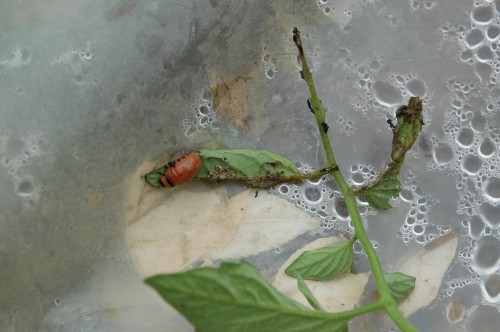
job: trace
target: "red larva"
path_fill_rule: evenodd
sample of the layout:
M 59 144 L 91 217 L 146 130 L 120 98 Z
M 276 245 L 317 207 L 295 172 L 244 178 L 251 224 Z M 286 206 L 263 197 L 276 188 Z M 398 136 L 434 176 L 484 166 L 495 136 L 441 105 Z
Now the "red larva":
M 169 188 L 188 182 L 194 178 L 200 170 L 202 162 L 200 156 L 196 153 L 191 153 L 177 159 L 173 165 L 167 168 L 167 169 L 164 173 L 160 175 L 160 180 L 164 187 Z

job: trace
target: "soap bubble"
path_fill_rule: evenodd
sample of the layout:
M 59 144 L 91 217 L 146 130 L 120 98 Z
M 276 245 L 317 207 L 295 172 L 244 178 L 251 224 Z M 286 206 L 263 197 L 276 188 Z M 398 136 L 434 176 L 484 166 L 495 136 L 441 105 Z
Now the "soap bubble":
M 481 275 L 486 275 L 494 272 L 499 269 L 500 259 L 500 241 L 493 236 L 489 235 L 482 237 L 477 241 L 473 250 L 472 255 L 470 262 L 471 268 L 477 273 Z
M 496 203 L 500 202 L 500 178 L 496 177 L 489 177 L 484 183 L 482 188 L 484 197 L 490 201 Z
M 473 22 L 479 25 L 486 25 L 490 23 L 493 19 L 494 15 L 491 6 L 480 6 L 475 8 L 474 8 L 471 13 L 471 18 Z

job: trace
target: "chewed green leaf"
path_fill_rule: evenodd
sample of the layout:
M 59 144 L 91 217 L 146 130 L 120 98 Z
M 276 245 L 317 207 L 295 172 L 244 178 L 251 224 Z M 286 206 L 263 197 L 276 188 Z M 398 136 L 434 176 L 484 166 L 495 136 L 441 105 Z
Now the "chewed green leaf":
M 232 180 L 244 182 L 253 187 L 262 188 L 266 188 L 282 182 L 299 180 L 302 176 L 297 167 L 292 161 L 279 154 L 265 150 L 231 149 L 212 150 L 208 149 L 202 149 L 198 152 L 202 160 L 202 165 L 200 170 L 197 175 L 197 178 L 216 182 L 227 180 Z
M 279 154 L 265 150 L 233 149 L 200 149 L 199 153 L 202 160 L 202 167 L 198 173 L 197 177 L 202 179 L 208 177 L 211 171 L 217 167 L 232 171 L 237 176 L 265 176 L 270 173 L 274 173 L 286 176 L 292 176 L 299 173 L 297 166 L 290 160 Z
M 378 209 L 386 210 L 391 208 L 389 201 L 392 197 L 396 197 L 400 193 L 401 187 L 399 177 L 399 167 L 392 162 L 389 167 L 391 167 L 390 171 L 384 174 L 385 176 L 378 182 L 373 185 L 365 190 L 367 202 L 372 206 Z
M 180 273 L 160 275 L 149 278 L 144 281 L 157 290 L 161 296 L 192 323 L 197 331 L 203 332 L 248 331 L 286 331 L 297 332 L 316 331 L 320 332 L 333 331 L 347 331 L 347 320 L 338 318 L 337 314 L 314 311 L 283 295 L 263 278 L 255 267 L 244 261 L 238 263 L 224 263 L 218 268 L 203 267 Z
M 393 136 L 391 156 L 391 161 L 384 171 L 366 185 L 356 190 L 356 193 L 366 192 L 367 202 L 373 207 L 386 210 L 391 208 L 389 201 L 391 197 L 396 197 L 399 193 L 401 189 L 399 175 L 406 153 L 411 149 L 423 127 L 422 101 L 417 97 L 411 97 L 407 105 L 401 106 L 396 112 L 397 122 L 397 126 L 393 127 Z
M 349 270 L 354 260 L 354 252 L 352 245 L 349 241 L 343 241 L 332 244 L 326 247 L 310 251 L 306 251 L 299 256 L 285 271 L 288 275 L 293 276 L 300 274 L 305 280 L 328 280 L 333 279 Z
M 389 288 L 391 294 L 395 301 L 399 302 L 408 296 L 413 290 L 415 286 L 415 282 L 416 278 L 411 276 L 406 275 L 402 273 L 397 272 L 395 273 L 386 273 L 384 276 Z
M 315 297 L 303 279 L 300 274 L 295 271 L 295 276 L 297 280 L 298 286 L 299 291 L 302 293 L 309 303 L 314 309 L 322 311 L 326 311 Z
M 193 152 L 169 162 L 165 165 L 154 170 L 145 176 L 146 181 L 157 188 L 162 184 L 168 188 L 188 182 L 194 177 L 216 183 L 223 181 L 235 181 L 244 183 L 255 188 L 268 188 L 280 183 L 291 182 L 312 179 L 317 179 L 338 169 L 338 165 L 334 163 L 314 171 L 301 173 L 292 161 L 279 154 L 265 150 L 231 149 L 203 149 Z M 174 169 L 169 170 L 170 166 Z
M 422 101 L 417 97 L 411 97 L 409 100 L 408 105 L 403 105 L 396 111 L 397 125 L 394 131 L 393 146 L 391 156 L 392 160 L 398 162 L 402 163 L 406 152 L 411 149 L 423 127 L 423 116 Z
M 148 183 L 156 187 L 159 187 L 160 185 L 160 175 L 164 173 L 165 172 L 167 168 L 166 166 L 163 166 L 159 168 L 154 170 L 151 172 L 145 175 L 145 178 Z

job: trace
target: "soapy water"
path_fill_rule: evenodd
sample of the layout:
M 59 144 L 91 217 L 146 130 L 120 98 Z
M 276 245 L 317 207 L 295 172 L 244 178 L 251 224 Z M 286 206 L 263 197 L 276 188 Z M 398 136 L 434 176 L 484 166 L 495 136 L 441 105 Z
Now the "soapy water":
M 354 229 L 351 223 L 347 208 L 341 192 L 336 187 L 333 180 L 328 175 L 316 180 L 307 180 L 300 184 L 283 184 L 271 189 L 271 192 L 290 201 L 317 218 L 321 223 L 321 227 L 326 230 L 336 229 L 353 235 Z M 352 166 L 352 177 L 347 182 L 362 184 L 375 175 L 375 167 L 357 164 Z M 367 202 L 362 200 L 362 198 L 358 198 L 358 203 L 360 210 L 362 216 L 371 215 L 376 213 L 374 209 L 369 206 Z M 308 172 L 312 170 L 312 166 L 302 165 L 300 172 Z
M 14 68 L 18 68 L 30 65 L 30 64 L 32 60 L 32 55 L 29 50 L 25 49 L 24 49 L 17 48 L 13 49 L 10 56 L 5 58 L 0 58 L 0 69 L 2 66 L 7 67 Z
M 200 131 L 204 130 L 217 131 L 223 130 L 222 129 L 220 124 L 220 120 L 215 109 L 213 107 L 211 98 L 206 97 L 207 93 L 204 89 L 198 96 L 198 97 L 195 101 L 191 106 L 192 113 L 194 114 L 194 119 L 192 120 L 185 118 L 182 125 L 183 131 L 186 137 L 190 138 Z
M 19 136 L 7 131 L 0 132 L 0 163 L 7 171 L 9 175 L 16 194 L 22 201 L 24 207 L 33 207 L 38 203 L 41 193 L 41 186 L 36 180 L 32 174 L 32 164 L 38 157 L 48 157 L 48 152 L 45 147 L 47 143 L 41 133 L 31 133 L 25 136 Z
M 500 142 L 500 130 L 495 117 L 500 104 L 497 79 L 500 72 L 500 55 L 497 42 L 500 34 L 499 15 L 492 2 L 477 2 L 471 12 L 470 22 L 462 24 L 444 24 L 441 29 L 443 40 L 454 39 L 464 48 L 460 56 L 462 62 L 472 67 L 479 80 L 450 79 L 447 84 L 451 102 L 449 108 L 444 111 L 444 123 L 441 129 L 428 133 L 432 144 L 431 161 L 427 163 L 427 170 L 434 172 L 453 171 L 457 176 L 456 187 L 459 192 L 457 213 L 466 217 L 462 224 L 457 223 L 469 238 L 457 257 L 459 263 L 471 271 L 471 276 L 460 281 L 448 278 L 444 283 L 449 287 L 442 289 L 442 294 L 452 295 L 458 289 L 470 284 L 480 284 L 485 303 L 500 303 L 498 269 L 500 262 L 499 206 L 500 200 L 500 157 L 498 149 Z M 380 71 L 387 65 L 384 56 L 377 55 L 362 62 L 356 61 L 348 56 L 344 58 L 344 68 L 357 78 L 355 85 L 362 93 L 352 99 L 352 108 L 366 118 L 389 118 L 396 107 L 404 103 L 409 96 L 416 95 L 422 98 L 426 107 L 425 127 L 432 121 L 433 95 L 425 81 L 415 73 L 393 72 L 381 80 Z M 301 184 L 282 184 L 271 190 L 275 194 L 285 198 L 319 219 L 324 229 L 335 229 L 353 235 L 353 230 L 340 192 L 328 177 L 315 181 L 305 181 Z M 419 178 L 408 171 L 402 182 L 402 190 L 399 197 L 390 202 L 395 206 L 410 207 L 400 227 L 400 238 L 407 244 L 413 241 L 423 245 L 451 231 L 451 228 L 429 218 L 429 213 L 439 207 L 439 200 L 423 192 L 418 186 Z M 370 165 L 355 164 L 346 174 L 350 185 L 362 185 L 376 174 L 376 168 Z M 291 58 L 288 53 L 272 55 L 266 52 L 261 58 L 264 74 L 267 79 L 273 79 L 278 72 L 280 57 Z M 356 132 L 357 116 L 347 120 L 342 114 L 337 121 L 342 135 L 349 136 Z M 317 72 L 329 59 L 322 53 L 312 51 L 312 69 Z M 411 1 L 411 6 L 415 11 L 432 9 L 438 4 L 433 1 Z M 380 213 L 359 200 L 363 217 Z M 317 2 L 327 16 L 333 13 L 328 0 Z M 461 314 L 457 321 L 474 313 L 473 309 Z M 416 147 L 409 155 L 418 156 L 419 152 Z M 312 167 L 302 167 L 302 171 L 309 171 Z M 486 94 L 486 98 L 480 100 L 479 94 Z M 345 16 L 351 16 L 347 9 Z M 315 44 L 312 38 L 309 43 Z M 352 51 L 346 50 L 347 55 Z
M 427 168 L 443 170 L 454 167 L 470 177 L 479 175 L 485 160 L 494 156 L 498 145 L 488 137 L 482 137 L 485 133 L 480 130 L 476 133 L 472 128 L 464 127 L 462 122 L 470 120 L 470 115 L 463 111 L 466 105 L 457 100 L 452 111 L 453 116 L 447 115 L 448 121 L 445 125 L 445 132 L 454 136 L 454 141 L 440 140 L 433 150 L 434 163 L 429 164 Z M 427 103 L 431 99 L 424 82 L 413 75 L 392 74 L 388 81 L 373 80 L 373 75 L 380 67 L 379 63 L 384 63 L 384 59 L 373 59 L 367 71 L 364 64 L 348 63 L 353 72 L 359 75 L 359 87 L 369 93 L 363 96 L 365 102 L 357 105 L 366 115 L 369 111 L 382 116 L 382 112 L 377 111 L 395 107 L 403 102 L 405 97 L 412 95 L 420 95 Z M 323 228 L 342 229 L 348 217 L 345 212 L 345 205 L 340 198 L 340 192 L 329 189 L 326 184 L 330 180 L 307 181 L 306 185 L 281 185 L 275 193 L 294 202 L 300 207 L 321 219 Z M 424 196 L 412 195 L 412 184 L 403 189 L 400 199 L 412 206 L 400 230 L 403 241 L 408 242 L 414 239 L 418 242 L 424 244 L 433 239 L 436 234 L 426 235 L 425 230 L 428 223 L 427 213 L 432 205 L 432 200 Z M 201 130 L 220 130 L 220 126 L 216 127 L 217 115 L 210 98 L 206 98 L 206 92 L 202 92 L 200 97 L 193 103 L 192 110 L 196 119 L 192 122 L 185 121 L 183 126 L 186 137 L 191 137 Z M 82 72 L 82 62 L 91 60 L 91 52 L 75 51 L 68 52 L 55 61 L 66 64 L 76 73 Z M 491 272 L 497 261 L 492 258 L 483 262 L 473 257 L 482 257 L 481 253 L 496 243 L 491 241 L 494 244 L 476 245 L 471 254 L 471 264 L 474 270 Z M 267 79 L 273 79 L 278 70 L 277 59 L 293 57 L 292 53 L 276 55 L 265 54 L 262 58 L 264 74 Z M 351 184 L 361 185 L 375 174 L 375 168 L 370 166 L 357 165 L 351 168 Z M 486 181 L 478 180 L 477 183 L 484 182 L 482 189 L 484 198 L 493 203 L 499 202 L 498 177 L 488 177 Z M 488 62 L 493 60 L 494 54 L 487 45 L 476 49 L 476 56 L 478 61 Z M 28 180 L 19 180 L 18 190 L 21 195 L 29 194 L 35 186 Z M 313 53 L 313 70 L 317 71 L 322 57 L 321 53 Z M 477 47 L 483 40 L 472 41 L 478 36 L 470 35 L 466 45 L 474 44 L 473 48 Z M 463 96 L 477 87 L 464 85 L 462 89 Z M 497 157 L 488 164 L 490 171 L 496 171 Z M 375 210 L 367 207 L 362 215 L 377 214 Z M 474 152 L 479 150 L 479 157 L 473 154 L 464 155 L 464 151 Z M 493 114 L 484 112 L 485 120 Z M 344 129 L 346 135 L 352 134 L 352 130 Z M 353 228 L 344 230 L 352 235 Z M 461 123 L 455 124 L 452 120 L 460 119 Z M 343 124 L 346 120 L 339 118 L 339 124 Z M 397 206 L 400 202 L 396 200 L 392 203 Z M 484 179 L 484 173 L 481 173 L 480 179 Z M 354 127 L 351 121 L 348 127 Z
M 78 85 L 83 84 L 96 84 L 97 82 L 89 73 L 89 68 L 91 68 L 93 55 L 92 52 L 92 43 L 89 41 L 87 41 L 85 47 L 78 49 L 72 49 L 65 52 L 59 55 L 52 60 L 52 65 L 61 65 L 69 71 L 73 76 L 73 82 Z
M 500 275 L 496 274 L 493 274 L 483 279 L 480 284 L 483 295 L 486 301 L 492 303 L 500 303 Z
M 447 38 L 452 34 L 464 47 L 460 60 L 473 67 L 479 79 L 479 84 L 469 80 L 453 79 L 447 83 L 451 96 L 451 106 L 446 110 L 442 137 L 433 137 L 433 161 L 427 165 L 429 170 L 453 170 L 457 175 L 457 188 L 460 194 L 457 204 L 457 212 L 468 217 L 462 224 L 466 231 L 468 244 L 461 248 L 458 257 L 460 264 L 468 268 L 472 273 L 470 277 L 457 280 L 449 278 L 446 282 L 449 288 L 442 290 L 448 295 L 469 284 L 477 284 L 481 286 L 483 300 L 485 304 L 498 304 L 500 300 L 498 296 L 498 274 L 500 243 L 498 229 L 500 210 L 500 182 L 499 177 L 500 169 L 498 123 L 495 119 L 499 103 L 498 94 L 494 92 L 498 87 L 497 78 L 499 73 L 498 32 L 499 19 L 498 8 L 494 9 L 493 2 L 477 2 L 471 12 L 471 23 L 463 25 L 445 25 L 442 29 L 443 37 Z M 486 98 L 478 99 L 479 90 Z M 465 315 L 473 314 L 473 310 Z
M 488 257 L 490 250 L 498 251 L 498 234 L 488 235 L 488 229 L 497 227 L 496 212 L 492 212 L 500 201 L 499 159 L 498 153 L 499 137 L 495 133 L 498 129 L 492 119 L 495 114 L 494 103 L 499 103 L 493 96 L 488 99 L 489 104 L 479 110 L 469 103 L 477 100 L 473 92 L 485 85 L 485 75 L 478 72 L 480 87 L 471 81 L 449 80 L 448 87 L 454 97 L 450 108 L 445 112 L 444 137 L 439 137 L 432 132 L 432 161 L 426 167 L 431 171 L 453 170 L 460 175 L 456 185 L 460 191 L 457 213 L 476 217 L 465 223 L 469 236 L 487 240 L 471 242 L 470 247 L 459 254 L 459 261 L 480 275 L 490 275 L 497 270 L 498 257 Z M 423 80 L 414 74 L 393 73 L 385 80 L 376 79 L 378 72 L 384 65 L 385 60 L 379 56 L 363 63 L 358 63 L 349 59 L 345 62 L 347 69 L 358 77 L 357 87 L 365 93 L 353 101 L 353 107 L 363 115 L 377 118 L 388 117 L 388 112 L 404 102 L 408 96 L 415 95 L 421 96 L 428 109 L 432 111 L 432 96 Z M 335 229 L 353 235 L 353 230 L 340 193 L 329 178 L 316 181 L 306 181 L 302 184 L 283 184 L 272 190 L 272 192 L 293 202 L 299 207 L 317 217 L 324 229 Z M 391 201 L 394 206 L 406 205 L 410 208 L 400 230 L 400 238 L 406 243 L 414 241 L 423 245 L 450 231 L 449 227 L 438 226 L 427 228 L 431 223 L 428 213 L 439 202 L 417 188 L 418 179 L 409 174 L 410 181 L 405 182 L 400 197 Z M 474 65 L 478 63 L 499 63 L 491 45 L 484 45 L 483 32 L 477 29 L 469 32 L 463 31 L 464 45 L 470 49 L 474 49 L 475 58 L 467 63 Z M 374 166 L 357 164 L 352 167 L 347 180 L 354 185 L 361 185 L 377 174 Z M 266 78 L 273 79 L 278 70 L 276 66 L 281 55 L 266 54 L 261 58 Z M 355 122 L 340 116 L 336 123 L 342 126 L 341 134 L 348 136 L 355 132 Z M 464 181 L 473 180 L 479 194 L 463 193 L 467 188 Z M 360 201 L 363 216 L 379 213 Z M 317 71 L 324 59 L 318 52 L 313 61 L 313 70 Z M 482 26 L 492 23 L 481 10 L 474 17 L 482 17 Z M 205 104 L 204 109 L 194 108 L 198 117 L 203 117 L 209 108 Z M 494 40 L 494 28 L 485 41 Z M 426 112 L 425 123 L 430 123 L 431 116 Z M 311 167 L 303 167 L 301 171 L 308 171 Z M 495 296 L 485 295 L 491 301 Z M 490 91 L 494 86 L 486 84 Z M 432 8 L 434 3 L 423 7 Z M 445 292 L 457 287 L 450 287 Z M 479 278 L 476 282 L 484 280 Z
M 500 105 L 498 93 L 498 76 L 500 72 L 498 43 L 500 30 L 499 26 L 498 1 L 480 1 L 469 5 L 470 14 L 464 14 L 462 22 L 452 21 L 441 26 L 442 45 L 450 44 L 461 50 L 455 57 L 478 77 L 468 78 L 452 72 L 447 73 L 447 94 L 438 94 L 430 76 L 417 70 L 391 67 L 393 60 L 379 48 L 364 58 L 356 58 L 357 45 L 349 49 L 333 31 L 327 31 L 332 45 L 342 47 L 333 53 L 320 52 L 319 36 L 304 33 L 304 42 L 310 44 L 311 67 L 318 76 L 339 66 L 352 77 L 322 94 L 325 106 L 332 105 L 326 99 L 330 93 L 335 98 L 344 92 L 341 85 L 353 87 L 358 94 L 351 94 L 350 105 L 354 112 L 348 107 L 342 108 L 342 114 L 329 113 L 331 131 L 340 130 L 340 138 L 354 137 L 368 120 L 394 118 L 395 108 L 406 101 L 411 94 L 423 97 L 426 113 L 424 133 L 430 138 L 431 156 L 426 165 L 428 173 L 440 173 L 450 172 L 455 175 L 439 181 L 456 181 L 456 189 L 459 193 L 456 204 L 457 213 L 460 217 L 455 223 L 464 238 L 457 259 L 459 265 L 471 273 L 466 277 L 446 279 L 442 294 L 451 295 L 468 285 L 479 285 L 483 304 L 499 304 L 498 258 L 499 218 L 499 154 L 500 132 L 497 113 Z M 391 203 L 406 211 L 403 218 L 392 221 L 400 225 L 399 238 L 409 245 L 414 242 L 422 245 L 451 230 L 432 217 L 432 213 L 439 209 L 441 197 L 434 197 L 429 188 L 420 188 L 419 183 L 425 182 L 425 175 L 410 170 L 411 164 L 423 159 L 424 151 L 416 145 L 407 160 L 408 168 L 402 170 L 402 193 Z M 16 196 L 28 206 L 36 206 L 44 188 L 32 168 L 39 157 L 51 157 L 42 133 L 17 135 L 2 129 L 0 136 L 0 163 L 7 172 Z M 272 192 L 291 201 L 319 219 L 324 229 L 344 231 L 350 235 L 354 232 L 345 211 L 345 204 L 334 182 L 328 176 L 321 179 L 277 186 Z M 228 125 L 217 116 L 208 87 L 194 86 L 190 87 L 188 109 L 182 128 L 187 142 L 211 133 L 222 133 Z M 97 77 L 90 70 L 98 59 L 96 55 L 98 45 L 88 41 L 59 52 L 52 58 L 52 65 L 67 72 L 74 84 L 81 87 L 89 83 L 95 85 Z M 288 37 L 285 45 L 256 46 L 263 51 L 256 57 L 234 59 L 242 64 L 258 60 L 261 67 L 260 78 L 280 82 L 288 70 L 287 63 L 296 63 L 296 53 Z M 316 3 L 321 13 L 340 27 L 352 28 L 348 25 L 360 16 L 363 2 L 320 0 Z M 28 68 L 37 60 L 30 47 L 15 47 L 0 55 L 0 71 L 10 71 Z M 364 162 L 349 164 L 344 173 L 351 185 L 361 185 L 374 176 L 379 168 Z M 187 22 L 185 38 L 196 44 L 201 40 L 206 27 L 202 16 L 196 12 L 196 19 Z M 406 3 L 416 14 L 429 13 L 440 8 L 437 1 L 410 1 Z M 387 10 L 376 17 L 392 28 L 402 22 L 396 14 Z M 365 219 L 381 214 L 359 198 L 360 208 Z M 21 83 L 11 89 L 20 96 L 25 96 L 31 92 Z M 148 5 L 150 10 L 157 11 L 162 4 L 152 0 Z M 464 317 L 472 317 L 475 309 L 466 305 Z M 53 295 L 55 305 L 64 307 L 65 301 Z M 444 115 L 444 125 L 437 128 L 433 123 Z M 363 254 L 359 244 L 355 252 Z M 288 97 L 284 92 L 281 98 L 286 101 Z M 310 171 L 311 166 L 300 169 Z

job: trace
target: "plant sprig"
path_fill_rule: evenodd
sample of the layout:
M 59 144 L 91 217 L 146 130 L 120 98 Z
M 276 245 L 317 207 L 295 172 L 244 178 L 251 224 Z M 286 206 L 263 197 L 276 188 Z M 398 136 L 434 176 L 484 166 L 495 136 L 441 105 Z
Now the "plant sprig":
M 367 255 L 371 265 L 379 294 L 379 300 L 385 310 L 398 326 L 404 331 L 417 331 L 405 317 L 404 317 L 398 309 L 395 301 L 385 280 L 384 274 L 380 262 L 363 225 L 362 218 L 356 200 L 356 194 L 348 185 L 339 168 L 330 173 L 337 183 L 344 196 L 347 209 L 355 229 L 356 235 Z M 327 159 L 328 164 L 337 164 L 334 155 L 333 149 L 328 135 L 325 130 L 326 111 L 318 97 L 313 78 L 306 59 L 299 30 L 296 28 L 293 29 L 293 40 L 298 50 L 301 63 L 302 63 L 301 77 L 306 81 L 311 95 L 310 103 L 314 112 Z
M 198 179 L 216 184 L 223 181 L 235 181 L 244 183 L 254 188 L 268 188 L 281 183 L 287 183 L 310 179 L 316 179 L 325 175 L 338 168 L 338 165 L 330 165 L 314 171 L 305 173 L 300 172 L 296 165 L 289 159 L 277 153 L 266 150 L 234 149 L 201 149 L 193 153 L 198 155 L 201 161 L 201 165 L 196 175 Z M 156 187 L 161 187 L 160 177 L 166 172 L 170 166 L 167 164 L 156 169 L 145 175 L 145 178 L 148 183 Z M 175 166 L 175 162 L 171 162 Z
M 389 199 L 398 195 L 401 189 L 399 178 L 399 173 L 403 163 L 406 154 L 411 148 L 415 142 L 423 126 L 422 102 L 419 97 L 411 97 L 408 104 L 402 106 L 396 111 L 397 125 L 395 126 L 390 122 L 393 133 L 393 139 L 391 156 L 391 160 L 385 169 L 369 182 L 361 187 L 355 190 L 355 194 L 365 193 L 369 204 L 377 208 L 386 210 L 391 208 Z
M 417 331 L 398 309 L 396 303 L 407 297 L 415 287 L 415 278 L 401 273 L 384 273 L 377 255 L 365 230 L 356 200 L 357 196 L 364 193 L 372 206 L 383 209 L 390 209 L 389 199 L 400 192 L 399 174 L 406 152 L 410 150 L 422 128 L 422 101 L 417 97 L 411 97 L 408 105 L 400 107 L 396 112 L 397 126 L 393 126 L 393 144 L 391 160 L 385 170 L 363 187 L 354 189 L 349 186 L 337 164 L 328 134 L 328 125 L 326 121 L 326 111 L 318 97 L 313 78 L 307 62 L 299 30 L 293 28 L 293 40 L 299 52 L 299 60 L 302 65 L 301 76 L 308 85 L 310 97 L 307 101 L 308 107 L 314 114 L 329 166 L 310 173 L 300 173 L 294 163 L 285 157 L 265 150 L 201 150 L 197 152 L 201 161 L 201 166 L 196 172 L 199 179 L 217 182 L 226 180 L 241 181 L 253 187 L 267 187 L 281 182 L 294 181 L 331 174 L 343 194 L 350 217 L 355 229 L 355 234 L 350 240 L 338 242 L 322 248 L 302 253 L 286 270 L 287 274 L 297 279 L 299 289 L 311 305 L 312 309 L 298 303 L 282 294 L 262 277 L 256 268 L 243 260 L 238 263 L 223 263 L 218 268 L 203 267 L 180 273 L 159 275 L 146 279 L 146 283 L 156 289 L 162 297 L 181 313 L 195 326 L 197 331 L 312 331 L 347 331 L 349 319 L 376 310 L 384 310 L 402 331 Z M 326 312 L 310 290 L 304 280 L 330 280 L 336 278 L 349 270 L 354 260 L 353 246 L 356 240 L 360 241 L 371 265 L 379 296 L 374 302 L 354 309 L 335 313 Z M 159 186 L 158 179 L 172 166 L 166 165 L 146 175 L 146 181 L 155 186 Z M 177 165 L 176 171 L 192 171 Z

